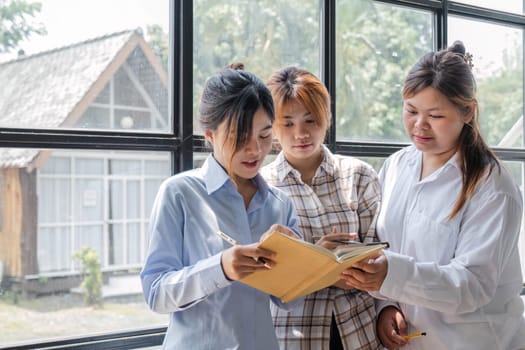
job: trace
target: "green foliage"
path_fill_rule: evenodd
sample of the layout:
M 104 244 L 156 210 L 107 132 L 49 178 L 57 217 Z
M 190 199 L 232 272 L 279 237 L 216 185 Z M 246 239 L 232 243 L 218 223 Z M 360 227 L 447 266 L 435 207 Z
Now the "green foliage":
M 20 41 L 28 38 L 33 34 L 37 34 L 42 35 L 47 34 L 46 30 L 41 24 L 37 24 L 30 21 L 30 17 L 33 17 L 41 11 L 41 3 L 35 2 L 28 2 L 24 0 L 0 0 L 0 53 L 6 53 L 16 48 Z
M 381 142 L 408 142 L 402 122 L 402 86 L 409 69 L 425 53 L 434 49 L 434 18 L 430 12 L 379 1 L 363 0 L 334 0 L 336 11 L 335 35 L 336 55 L 336 76 L 334 96 L 336 103 L 337 140 L 373 140 Z M 194 5 L 194 20 L 193 70 L 194 88 L 193 103 L 195 112 L 205 79 L 232 62 L 244 62 L 247 69 L 266 79 L 274 70 L 287 65 L 300 65 L 322 78 L 320 70 L 323 54 L 320 47 L 321 19 L 320 8 L 317 1 L 290 0 L 286 1 L 258 0 L 225 1 L 221 0 L 195 0 Z M 497 145 L 522 115 L 523 103 L 523 64 L 522 41 L 520 36 L 513 39 L 517 42 L 504 53 L 500 72 L 487 72 L 489 77 L 477 76 L 481 128 L 487 141 L 490 145 Z M 150 44 L 158 51 L 163 62 L 167 61 L 167 35 L 156 30 L 153 25 L 148 31 Z M 521 136 L 511 146 L 522 146 Z M 199 130 L 195 119 L 195 132 Z
M 162 66 L 167 73 L 168 71 L 169 45 L 168 34 L 164 32 L 160 25 L 154 24 L 156 25 L 147 26 L 147 42 L 153 50 L 161 62 Z
M 83 279 L 81 286 L 84 292 L 84 300 L 87 305 L 91 305 L 102 306 L 103 302 L 102 295 L 102 288 L 103 282 L 101 268 L 101 263 L 97 253 L 93 248 L 85 247 L 73 255 L 73 259 L 81 261 L 81 274 L 83 275 Z
M 336 84 L 337 103 L 336 107 L 337 125 L 337 135 L 339 139 L 372 139 L 380 141 L 397 141 L 406 140 L 401 117 L 401 86 L 408 70 L 423 53 L 432 50 L 432 22 L 430 17 L 417 12 L 386 4 L 375 3 L 367 0 L 340 0 L 339 4 L 336 27 L 336 63 L 338 72 Z
M 266 80 L 273 71 L 286 65 L 299 65 L 319 75 L 320 61 L 320 10 L 317 1 L 290 0 L 286 1 L 262 0 L 257 1 L 249 0 L 226 1 L 218 0 L 194 0 L 194 12 L 199 15 L 195 17 L 193 54 L 194 60 L 194 97 L 193 104 L 196 108 L 205 80 L 210 76 L 231 63 L 240 62 L 245 64 L 246 69 Z
M 338 0 L 336 19 L 336 99 L 337 133 L 338 139 L 406 140 L 401 117 L 401 85 L 408 69 L 420 55 L 430 50 L 433 44 L 432 19 L 428 14 L 367 0 Z M 305 2 L 301 0 L 279 1 L 264 0 L 256 1 L 247 0 L 226 2 L 217 0 L 195 0 L 195 12 L 200 15 L 195 19 L 194 42 L 194 106 L 196 106 L 205 79 L 230 63 L 238 61 L 245 63 L 247 69 L 265 79 L 275 70 L 287 65 L 299 65 L 311 71 L 320 77 L 320 63 L 322 59 L 320 47 L 320 10 L 315 1 Z
M 523 111 L 523 70 L 521 67 L 513 69 L 504 70 L 490 77 L 478 82 L 478 99 L 480 106 L 480 122 L 483 135 L 488 144 L 493 145 L 498 145 L 515 123 L 522 117 Z M 521 137 L 519 137 L 519 141 L 510 145 L 501 145 L 504 147 L 522 147 Z
M 11 304 L 15 305 L 19 303 L 20 299 L 20 292 L 14 291 L 2 291 L 2 293 L 0 293 L 0 300 L 9 304 Z

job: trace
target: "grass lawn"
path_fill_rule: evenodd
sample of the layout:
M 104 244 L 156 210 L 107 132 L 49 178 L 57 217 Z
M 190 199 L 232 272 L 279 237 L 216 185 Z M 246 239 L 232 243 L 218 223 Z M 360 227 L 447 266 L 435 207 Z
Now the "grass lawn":
M 85 306 L 81 295 L 69 293 L 37 297 L 26 300 L 20 299 L 15 302 L 12 298 L 6 295 L 0 297 L 0 346 L 11 344 L 74 337 L 97 334 L 101 334 L 167 325 L 168 316 L 154 313 L 150 311 L 140 295 L 130 297 L 106 299 L 102 307 Z

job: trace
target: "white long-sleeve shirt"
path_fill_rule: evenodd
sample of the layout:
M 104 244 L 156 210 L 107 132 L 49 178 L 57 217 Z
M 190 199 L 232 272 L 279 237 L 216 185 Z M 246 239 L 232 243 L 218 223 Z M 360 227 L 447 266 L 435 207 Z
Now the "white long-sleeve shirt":
M 509 174 L 502 166 L 500 172 L 496 166 L 490 175 L 479 183 L 474 194 L 465 204 L 459 213 L 449 221 L 448 217 L 462 188 L 461 172 L 455 156 L 434 173 L 419 181 L 422 155 L 414 146 L 409 146 L 393 155 L 386 161 L 380 173 L 383 199 L 382 209 L 377 224 L 377 234 L 381 240 L 390 241 L 391 248 L 386 253 L 388 261 L 388 273 L 379 292 L 383 296 L 399 302 L 402 310 L 409 324 L 409 332 L 426 332 L 427 336 L 412 339 L 404 349 L 430 349 L 434 350 L 469 349 L 506 350 L 525 349 L 525 321 L 523 317 L 524 306 L 519 294 L 522 288 L 522 277 L 517 243 L 520 232 L 523 209 L 521 194 Z

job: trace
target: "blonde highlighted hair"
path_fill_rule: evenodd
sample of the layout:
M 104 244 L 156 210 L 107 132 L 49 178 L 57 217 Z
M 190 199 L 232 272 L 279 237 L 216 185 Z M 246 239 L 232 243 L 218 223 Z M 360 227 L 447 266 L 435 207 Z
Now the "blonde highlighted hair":
M 297 102 L 304 106 L 318 124 L 326 131 L 330 126 L 331 121 L 330 96 L 324 84 L 313 74 L 301 68 L 290 66 L 276 71 L 271 75 L 267 83 L 273 98 L 277 121 L 282 120 L 284 106 L 291 102 Z

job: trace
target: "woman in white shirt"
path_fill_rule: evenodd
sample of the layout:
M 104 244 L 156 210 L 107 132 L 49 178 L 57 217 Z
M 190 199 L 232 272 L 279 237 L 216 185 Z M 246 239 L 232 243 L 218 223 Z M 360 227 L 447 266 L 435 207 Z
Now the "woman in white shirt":
M 426 54 L 410 71 L 403 88 L 403 118 L 406 130 L 413 144 L 388 158 L 380 173 L 382 192 L 382 206 L 376 229 L 380 239 L 390 241 L 391 249 L 375 259 L 358 264 L 344 273 L 348 284 L 384 299 L 378 303 L 378 336 L 388 349 L 479 349 L 502 350 L 525 349 L 525 323 L 520 295 L 522 284 L 518 245 L 523 209 L 522 199 L 518 188 L 504 167 L 482 139 L 478 122 L 478 107 L 475 95 L 476 85 L 471 69 L 470 58 L 461 42 L 455 42 L 451 48 Z M 406 334 L 423 333 L 427 336 L 405 339 Z

